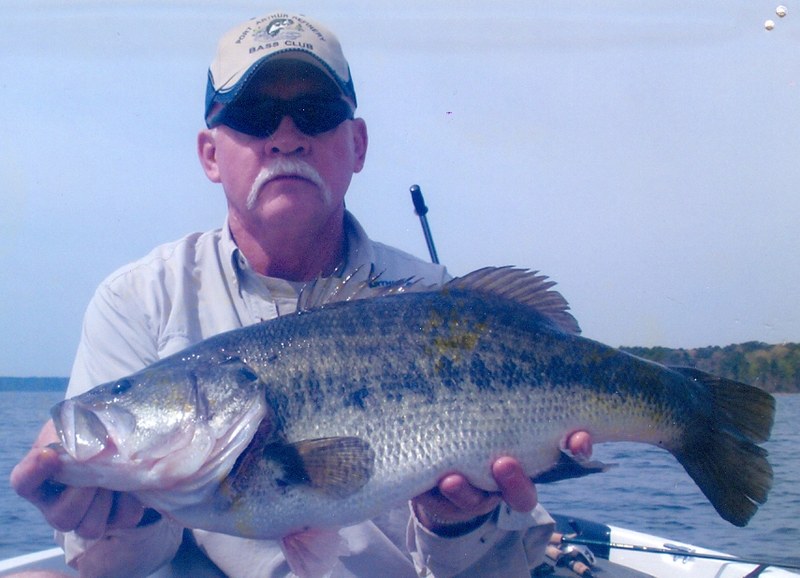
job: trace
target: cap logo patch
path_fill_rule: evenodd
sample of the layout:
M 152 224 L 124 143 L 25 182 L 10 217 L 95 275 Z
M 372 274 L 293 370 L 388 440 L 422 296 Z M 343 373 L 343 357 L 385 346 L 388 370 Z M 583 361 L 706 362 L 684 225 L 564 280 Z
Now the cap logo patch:
M 265 28 L 258 29 L 254 33 L 254 38 L 274 38 L 280 35 L 284 36 L 288 39 L 294 39 L 298 37 L 302 34 L 303 28 L 301 24 L 296 22 L 290 18 L 277 18 L 270 21 Z
M 296 39 L 300 38 L 305 31 L 303 24 L 290 18 L 276 18 L 270 21 L 266 25 L 255 28 L 252 33 L 252 39 L 255 44 L 248 51 L 251 53 L 278 47 L 280 40 L 285 47 L 299 48 L 307 50 L 314 50 L 313 44 L 302 42 L 297 42 Z

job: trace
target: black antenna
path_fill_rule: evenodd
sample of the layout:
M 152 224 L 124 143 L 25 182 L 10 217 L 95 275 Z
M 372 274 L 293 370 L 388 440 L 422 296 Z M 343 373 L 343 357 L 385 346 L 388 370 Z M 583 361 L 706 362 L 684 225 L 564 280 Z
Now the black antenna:
M 425 204 L 421 189 L 418 185 L 414 184 L 410 188 L 412 199 L 414 206 L 415 212 L 419 217 L 423 232 L 429 252 L 432 263 L 440 264 L 428 223 L 426 215 L 429 209 Z

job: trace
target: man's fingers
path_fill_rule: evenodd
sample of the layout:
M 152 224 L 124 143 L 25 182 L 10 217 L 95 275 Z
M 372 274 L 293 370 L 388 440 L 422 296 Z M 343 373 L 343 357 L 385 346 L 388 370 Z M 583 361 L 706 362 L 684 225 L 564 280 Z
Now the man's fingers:
M 38 506 L 52 500 L 53 494 L 58 495 L 59 484 L 47 483 L 56 473 L 61 465 L 57 454 L 54 450 L 47 448 L 38 448 L 29 452 L 13 469 L 10 478 L 10 482 L 12 487 L 18 495 Z
M 20 496 L 29 501 L 39 509 L 48 523 L 57 530 L 64 532 L 73 531 L 85 538 L 99 538 L 104 534 L 110 522 L 132 527 L 141 519 L 143 508 L 135 498 L 130 497 L 117 499 L 114 492 L 105 489 L 69 487 L 54 480 L 61 466 L 61 461 L 57 451 L 45 445 L 55 438 L 52 422 L 48 422 L 42 429 L 35 447 L 24 456 L 12 471 L 10 478 L 11 486 Z
M 588 432 L 582 431 L 578 431 L 571 434 L 567 439 L 566 446 L 572 454 L 578 457 L 587 458 L 591 457 L 592 453 L 592 444 L 591 437 Z
M 537 493 L 534 485 L 525 473 L 520 463 L 515 458 L 500 458 L 492 464 L 492 472 L 505 502 L 514 510 L 522 512 L 529 512 L 537 505 Z
M 499 494 L 485 492 L 472 486 L 465 477 L 459 474 L 450 474 L 441 479 L 437 487 L 432 490 L 414 498 L 414 508 L 421 522 L 430 529 L 474 520 L 494 510 L 500 500 Z
M 471 512 L 477 508 L 482 509 L 490 495 L 472 486 L 463 475 L 455 474 L 451 474 L 442 479 L 439 484 L 439 489 L 443 496 L 458 508 Z
M 144 514 L 144 507 L 139 501 L 130 494 L 126 493 L 114 493 L 114 500 L 108 524 L 110 528 L 128 528 L 135 527 L 140 521 Z
M 515 511 L 526 513 L 534 509 L 538 502 L 536 487 L 526 474 L 520 462 L 512 457 L 502 457 L 495 460 L 492 465 L 492 474 L 498 486 L 498 492 L 486 492 L 470 484 L 466 477 L 457 473 L 448 475 L 441 479 L 436 489 L 416 498 L 414 503 L 434 521 L 451 523 L 476 518 L 492 511 L 502 499 Z M 577 431 L 568 437 L 565 444 L 570 451 L 577 456 L 591 456 L 592 447 L 590 435 L 584 431 Z
M 105 533 L 112 507 L 113 501 L 113 492 L 109 490 L 100 489 L 95 492 L 94 497 L 88 507 L 83 517 L 75 528 L 75 532 L 80 536 L 87 539 L 96 539 L 101 537 Z
M 67 487 L 55 502 L 42 510 L 46 520 L 56 529 L 63 532 L 76 530 L 84 519 L 95 498 L 97 488 L 85 488 Z

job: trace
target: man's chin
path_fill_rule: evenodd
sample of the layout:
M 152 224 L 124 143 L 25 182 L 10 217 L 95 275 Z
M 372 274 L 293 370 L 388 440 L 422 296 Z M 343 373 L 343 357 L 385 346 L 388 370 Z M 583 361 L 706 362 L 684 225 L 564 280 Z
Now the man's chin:
M 317 195 L 309 195 L 285 194 L 274 197 L 261 197 L 254 207 L 248 211 L 249 219 L 255 221 L 257 225 L 275 230 L 279 228 L 296 228 L 299 234 L 305 229 L 312 230 L 332 217 L 337 212 L 337 208 L 324 201 Z

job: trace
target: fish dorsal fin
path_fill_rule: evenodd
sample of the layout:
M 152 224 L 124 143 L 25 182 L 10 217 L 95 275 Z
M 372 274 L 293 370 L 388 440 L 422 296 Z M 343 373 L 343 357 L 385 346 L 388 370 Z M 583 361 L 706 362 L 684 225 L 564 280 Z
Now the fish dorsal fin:
M 277 442 L 264 447 L 264 456 L 267 460 L 276 462 L 280 467 L 282 485 L 288 486 L 300 484 L 309 486 L 329 496 L 336 498 L 344 498 L 354 493 L 366 484 L 373 474 L 375 455 L 368 442 L 356 437 L 331 437 L 298 441 L 294 443 Z
M 327 304 L 379 297 L 409 292 L 427 291 L 432 288 L 421 283 L 418 279 L 411 277 L 388 281 L 381 280 L 382 272 L 375 274 L 374 263 L 367 273 L 362 266 L 345 276 L 341 276 L 336 272 L 329 277 L 321 277 L 303 287 L 299 296 L 297 310 L 301 312 L 322 307 Z
M 497 296 L 530 306 L 553 323 L 557 327 L 566 333 L 579 334 L 581 330 L 577 321 L 568 311 L 570 306 L 560 293 L 551 289 L 556 283 L 537 271 L 507 266 L 503 267 L 486 267 L 472 272 L 464 276 L 453 279 L 445 285 L 445 289 L 462 289 Z

